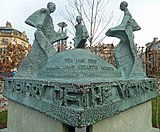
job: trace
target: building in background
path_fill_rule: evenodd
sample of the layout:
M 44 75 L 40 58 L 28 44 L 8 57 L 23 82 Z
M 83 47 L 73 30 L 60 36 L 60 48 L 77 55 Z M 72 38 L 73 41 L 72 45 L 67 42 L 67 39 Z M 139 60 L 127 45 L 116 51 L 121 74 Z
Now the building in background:
M 115 65 L 114 54 L 115 47 L 113 43 L 110 44 L 100 43 L 98 45 L 90 47 L 88 47 L 86 48 L 92 51 L 92 52 L 96 54 L 102 58 L 107 62 L 113 65 Z
M 159 38 L 153 38 L 153 41 L 146 44 L 145 56 L 145 60 L 144 63 L 145 61 L 145 66 L 147 74 L 149 77 L 157 77 L 157 73 L 158 75 L 160 72 L 160 40 L 157 39 Z
M 7 20 L 6 26 L 4 27 L 0 27 L 0 77 L 8 75 L 8 73 L 12 76 L 10 73 L 14 73 L 14 69 L 17 69 L 24 58 L 28 52 L 30 50 L 31 46 L 29 43 L 26 33 L 24 32 L 25 31 L 21 32 L 13 28 L 11 24 Z
M 9 44 L 20 44 L 28 48 L 30 48 L 31 44 L 30 46 L 26 33 L 24 32 L 25 31 L 21 32 L 17 30 L 12 27 L 11 23 L 9 23 L 8 20 L 5 27 L 0 27 L 0 53 L 6 52 L 5 51 L 8 43 Z

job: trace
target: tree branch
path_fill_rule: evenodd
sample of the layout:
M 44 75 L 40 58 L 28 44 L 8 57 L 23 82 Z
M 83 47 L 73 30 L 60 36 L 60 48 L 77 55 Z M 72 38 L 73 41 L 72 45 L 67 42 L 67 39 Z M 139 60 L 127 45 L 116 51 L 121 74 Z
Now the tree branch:
M 110 16 L 109 20 L 100 32 L 95 38 L 93 41 L 94 43 L 95 41 L 101 34 L 106 28 L 110 22 L 112 20 L 114 11 L 113 10 Z

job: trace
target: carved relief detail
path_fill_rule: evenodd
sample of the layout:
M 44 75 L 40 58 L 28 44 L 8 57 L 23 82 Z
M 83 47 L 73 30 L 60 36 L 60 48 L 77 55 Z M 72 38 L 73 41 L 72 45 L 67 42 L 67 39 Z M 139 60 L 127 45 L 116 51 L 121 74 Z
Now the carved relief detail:
M 41 81 L 37 81 L 15 80 L 16 79 L 12 80 L 5 81 L 6 89 L 7 90 L 12 93 L 20 94 L 20 95 L 44 101 L 44 102 L 53 103 L 57 105 L 62 106 L 76 108 L 84 108 L 92 107 L 94 108 L 103 105 L 108 104 L 108 105 L 118 100 L 126 99 L 131 98 L 138 96 L 154 91 L 156 88 L 156 83 L 154 80 L 146 81 L 145 80 L 141 81 L 117 81 L 110 83 L 95 84 L 83 85 L 70 84 L 56 83 L 49 84 L 46 82 Z

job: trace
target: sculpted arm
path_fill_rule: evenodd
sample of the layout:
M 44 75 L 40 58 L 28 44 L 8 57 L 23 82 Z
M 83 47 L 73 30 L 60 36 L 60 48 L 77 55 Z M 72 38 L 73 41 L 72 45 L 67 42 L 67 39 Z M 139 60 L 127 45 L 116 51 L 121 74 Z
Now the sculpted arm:
M 66 40 L 68 37 L 66 33 L 62 33 L 54 31 L 54 34 L 50 42 L 52 43 L 50 44 L 52 44 L 58 41 L 62 40 Z
M 83 39 L 87 39 L 89 36 L 87 29 L 86 28 L 84 24 L 83 27 L 83 35 L 82 33 Z
M 43 8 L 35 12 L 26 19 L 25 22 L 27 24 L 38 29 L 41 28 L 44 22 L 47 11 L 45 8 Z

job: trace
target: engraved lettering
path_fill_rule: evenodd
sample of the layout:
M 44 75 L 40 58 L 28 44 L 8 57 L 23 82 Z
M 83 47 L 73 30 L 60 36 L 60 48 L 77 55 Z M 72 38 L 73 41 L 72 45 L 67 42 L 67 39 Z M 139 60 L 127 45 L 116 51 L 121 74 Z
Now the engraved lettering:
M 97 60 L 95 59 L 88 59 L 88 63 L 95 64 L 97 63 Z
M 75 69 L 75 65 L 66 65 L 65 64 L 64 69 L 70 69 L 71 70 Z
M 96 65 L 78 65 L 78 69 L 83 70 L 98 70 L 98 66 Z
M 85 61 L 85 59 L 79 59 L 79 58 L 74 61 L 84 63 Z
M 113 68 L 111 67 L 101 66 L 101 70 L 105 70 L 113 72 Z
M 69 63 L 74 61 L 72 60 L 74 59 L 69 58 L 65 58 L 64 61 Z

